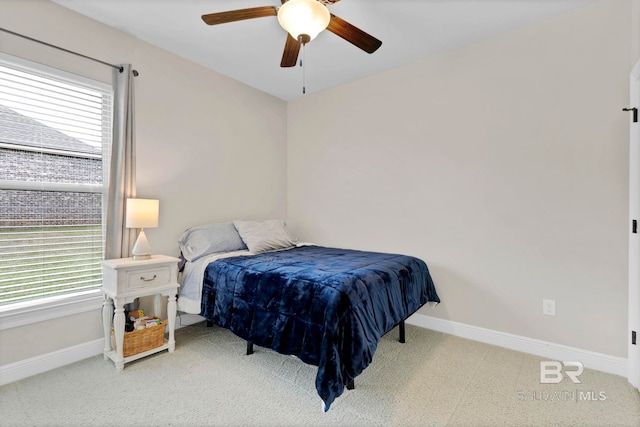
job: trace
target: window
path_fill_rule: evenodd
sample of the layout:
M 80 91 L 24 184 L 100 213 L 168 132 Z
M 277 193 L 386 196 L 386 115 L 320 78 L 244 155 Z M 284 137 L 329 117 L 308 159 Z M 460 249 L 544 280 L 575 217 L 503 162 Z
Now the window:
M 112 115 L 112 91 L 109 85 L 3 55 L 0 59 L 0 309 L 27 302 L 45 302 L 72 295 L 96 293 L 102 282 L 100 261 L 104 258 L 105 221 Z

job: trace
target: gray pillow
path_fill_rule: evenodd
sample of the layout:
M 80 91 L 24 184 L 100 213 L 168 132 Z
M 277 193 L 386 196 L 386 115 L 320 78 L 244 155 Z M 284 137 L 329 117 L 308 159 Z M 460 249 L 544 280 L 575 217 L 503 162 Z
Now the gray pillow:
M 194 261 L 204 256 L 216 253 L 240 250 L 246 250 L 247 248 L 232 222 L 218 223 L 204 225 L 190 228 L 184 232 L 178 241 L 180 248 L 185 259 L 189 261 Z
M 245 244 L 246 244 L 250 252 L 255 254 L 275 250 L 291 248 L 296 245 L 296 240 L 285 228 L 285 223 L 280 220 L 250 221 L 244 221 L 236 220 L 233 223 Z

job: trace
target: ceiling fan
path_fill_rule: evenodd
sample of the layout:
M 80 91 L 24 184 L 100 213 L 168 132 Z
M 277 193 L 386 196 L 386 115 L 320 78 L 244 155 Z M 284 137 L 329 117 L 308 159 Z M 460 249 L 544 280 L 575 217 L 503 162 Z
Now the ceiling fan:
M 291 67 L 296 65 L 297 60 L 301 46 L 312 40 L 318 34 L 325 29 L 339 36 L 357 47 L 370 54 L 374 52 L 381 46 L 382 42 L 374 37 L 329 12 L 326 7 L 341 0 L 282 0 L 282 6 L 278 8 L 271 6 L 257 7 L 203 15 L 202 20 L 209 25 L 215 25 L 243 20 L 272 16 L 277 16 L 280 24 L 288 33 L 281 62 L 281 67 Z

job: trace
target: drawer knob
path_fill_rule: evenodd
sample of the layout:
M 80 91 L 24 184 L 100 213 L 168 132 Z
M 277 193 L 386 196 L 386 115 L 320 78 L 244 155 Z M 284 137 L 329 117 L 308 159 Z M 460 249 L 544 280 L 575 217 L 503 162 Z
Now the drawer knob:
M 143 276 L 140 277 L 140 281 L 141 280 L 145 282 L 149 282 L 152 281 L 156 279 L 157 275 L 154 274 L 152 278 L 147 278 Z

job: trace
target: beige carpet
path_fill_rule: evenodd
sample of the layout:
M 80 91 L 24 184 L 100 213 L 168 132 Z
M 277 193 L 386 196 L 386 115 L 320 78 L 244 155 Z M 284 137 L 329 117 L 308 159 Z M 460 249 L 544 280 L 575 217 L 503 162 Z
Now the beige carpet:
M 539 384 L 541 358 L 407 325 L 407 344 L 397 343 L 397 330 L 383 337 L 372 364 L 356 380 L 356 390 L 345 392 L 325 414 L 314 386 L 316 369 L 293 358 L 257 347 L 254 355 L 244 356 L 245 342 L 220 327 L 206 328 L 203 323 L 179 329 L 176 333 L 177 347 L 174 353 L 163 352 L 129 364 L 119 374 L 112 363 L 98 356 L 5 386 L 0 388 L 0 426 L 117 426 L 140 427 L 157 426 L 254 425 L 291 426 L 305 425 L 384 426 L 590 426 L 640 426 L 640 395 L 624 378 L 589 370 L 580 375 L 581 384 L 575 384 L 568 379 L 559 384 Z

